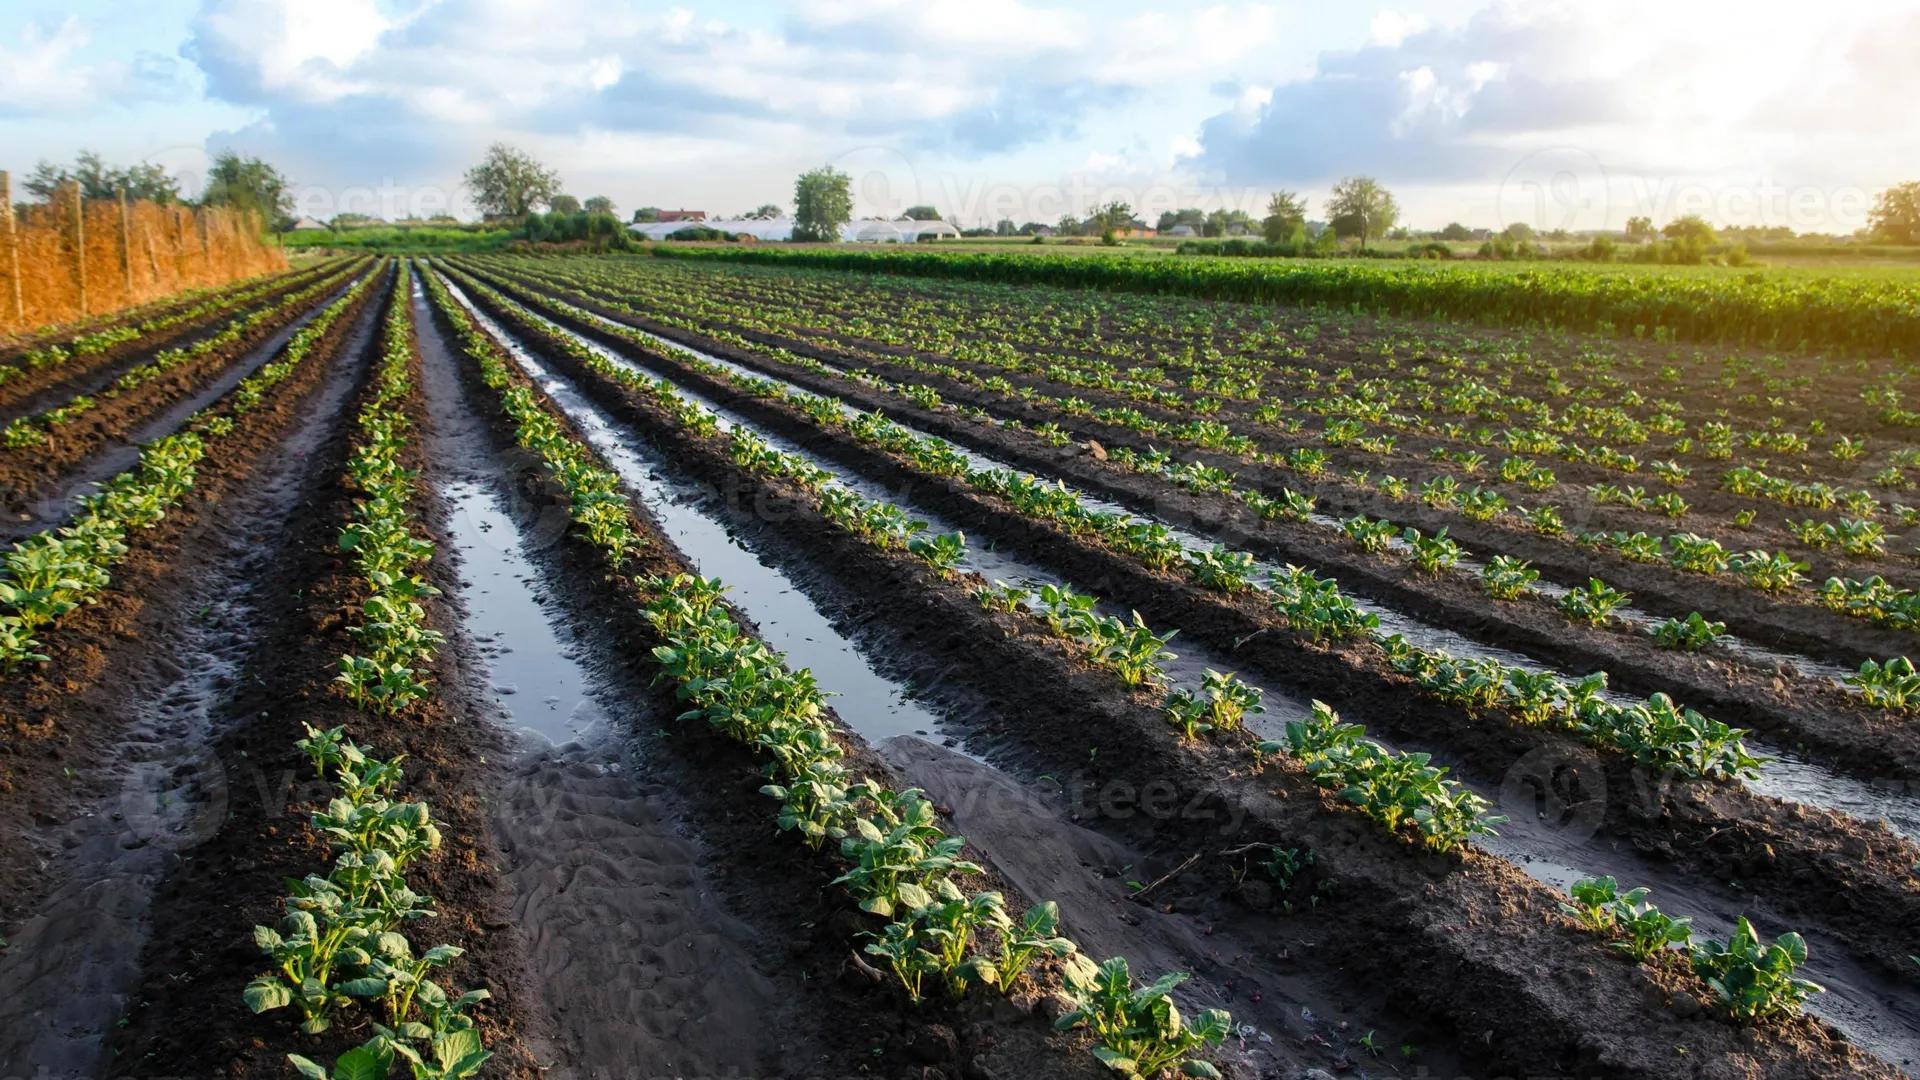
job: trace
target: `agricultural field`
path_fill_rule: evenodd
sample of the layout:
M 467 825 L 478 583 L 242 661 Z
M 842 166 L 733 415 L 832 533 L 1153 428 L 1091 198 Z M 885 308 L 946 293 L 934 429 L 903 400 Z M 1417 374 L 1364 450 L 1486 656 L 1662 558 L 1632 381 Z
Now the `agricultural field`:
M 1413 267 L 1304 267 L 1288 280 L 1185 260 L 698 249 L 663 257 L 460 252 L 319 258 L 0 351 L 0 470 L 6 497 L 0 619 L 0 1075 L 175 1077 L 869 1077 L 934 1080 L 1142 1077 L 1920 1077 L 1920 600 L 1920 402 L 1911 298 L 1893 276 L 1431 276 Z

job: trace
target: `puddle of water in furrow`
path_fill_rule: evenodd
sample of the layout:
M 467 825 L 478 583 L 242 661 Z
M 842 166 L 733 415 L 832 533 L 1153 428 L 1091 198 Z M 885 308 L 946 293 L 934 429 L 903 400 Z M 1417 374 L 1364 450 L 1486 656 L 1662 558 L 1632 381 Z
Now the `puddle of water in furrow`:
M 775 449 L 799 457 L 829 473 L 841 484 L 868 499 L 897 505 L 925 523 L 930 534 L 960 531 L 955 522 L 912 501 L 910 492 L 898 492 L 848 467 L 814 454 L 789 438 L 761 426 L 736 411 L 670 377 L 642 367 L 601 344 L 588 340 L 522 306 L 520 312 L 558 333 L 566 334 L 620 367 L 668 381 L 677 394 L 714 414 L 723 430 L 744 430 L 762 439 Z M 1032 590 L 1048 584 L 1065 584 L 1084 590 L 1034 564 L 993 548 L 970 543 L 960 567 L 992 581 L 1002 581 Z M 1230 672 L 1236 670 L 1230 660 L 1194 642 L 1177 640 L 1176 658 L 1162 666 L 1174 684 L 1197 689 L 1207 670 Z M 1311 711 L 1308 701 L 1268 689 L 1270 712 L 1290 718 L 1304 717 Z M 1123 618 L 1131 614 L 1124 605 L 1103 601 L 1099 613 Z
M 522 549 L 526 538 L 490 486 L 467 478 L 445 483 L 440 494 L 449 502 L 448 531 L 459 559 L 467 635 L 480 646 L 493 691 L 508 725 L 558 746 L 585 738 L 602 726 L 605 716 L 586 689 L 587 681 L 570 646 L 563 642 L 548 619 L 536 590 L 540 577 Z
M 716 518 L 700 507 L 704 492 L 669 479 L 665 462 L 643 455 L 612 420 L 570 382 L 554 374 L 503 328 L 473 305 L 454 282 L 446 285 L 475 321 L 494 335 L 541 390 L 577 425 L 585 438 L 641 499 L 669 538 L 699 565 L 702 574 L 728 583 L 728 600 L 754 620 L 766 642 L 785 653 L 794 666 L 811 668 L 835 693 L 834 707 L 873 745 L 898 735 L 928 735 L 942 726 L 940 718 L 910 697 L 910 689 L 881 676 L 784 573 L 766 564 Z
M 1752 905 L 1716 889 L 1703 897 L 1699 883 L 1663 873 L 1639 857 L 1607 849 L 1589 831 L 1577 838 L 1516 814 L 1499 836 L 1476 840 L 1479 849 L 1514 865 L 1547 886 L 1564 893 L 1575 880 L 1596 874 L 1617 873 L 1627 884 L 1654 887 L 1665 911 L 1693 917 L 1700 933 L 1728 936 L 1736 918 Z M 1808 938 L 1816 954 L 1805 973 L 1829 988 L 1810 1010 L 1874 1052 L 1910 1070 L 1920 1059 L 1920 1006 L 1890 982 L 1853 963 L 1844 947 L 1815 935 Z M 839 481 L 869 497 L 903 504 L 936 531 L 951 530 L 951 524 L 904 503 L 879 484 L 803 450 L 792 441 L 754 425 L 739 414 L 668 378 L 678 393 L 715 413 L 723 427 L 747 429 L 776 447 L 831 471 Z M 1249 728 L 1264 737 L 1278 737 L 1286 721 L 1307 715 L 1308 701 L 1242 677 L 1261 694 L 1265 712 L 1249 717 Z M 969 545 L 969 570 L 1033 586 L 1055 579 L 1027 563 Z M 1233 670 L 1224 661 L 1190 648 L 1167 669 L 1177 684 L 1197 686 L 1202 669 Z M 568 336 L 623 367 L 662 376 L 521 306 L 519 311 Z M 1504 793 L 1482 783 L 1464 784 L 1504 811 Z M 1009 466 L 957 446 L 978 468 Z M 696 351 L 700 357 L 757 379 L 767 376 Z M 1447 761 L 1445 748 L 1413 746 L 1434 754 L 1438 764 Z M 775 379 L 801 395 L 809 391 Z M 835 398 L 844 413 L 857 411 Z M 657 338 L 665 346 L 683 348 L 676 343 Z
M 1920 796 L 1884 789 L 1870 782 L 1840 774 L 1751 735 L 1745 740 L 1751 752 L 1771 759 L 1758 778 L 1744 782 L 1755 793 L 1842 813 L 1856 818 L 1882 821 L 1901 836 L 1920 843 Z M 1451 630 L 1434 626 L 1380 604 L 1361 593 L 1346 590 L 1360 608 L 1380 618 L 1380 634 L 1399 634 L 1427 648 L 1439 648 L 1457 656 L 1491 659 L 1533 672 L 1554 670 L 1521 653 L 1477 642 Z M 800 386 L 641 330 L 664 348 L 685 353 L 743 376 L 773 382 L 800 396 L 819 397 Z M 1124 514 L 1152 522 L 1158 518 L 1067 485 L 1083 504 L 1097 511 Z M 622 365 L 638 370 L 642 367 L 607 348 L 520 306 L 521 311 Z M 1028 471 L 945 439 L 973 468 Z M 1215 544 L 1179 526 L 1159 521 L 1185 549 L 1210 552 Z M 1280 569 L 1278 564 L 1256 559 L 1259 576 Z M 727 412 L 707 399 L 682 389 L 683 393 L 717 412 Z M 1631 703 L 1635 698 L 1609 689 L 1606 696 L 1618 703 Z M 782 448 L 798 452 L 790 441 L 778 440 L 763 430 L 760 434 Z M 632 329 L 590 311 L 586 316 L 604 324 Z M 860 411 L 837 398 L 830 399 L 848 416 Z M 938 438 L 902 422 L 901 427 L 920 437 Z M 1193 660 L 1191 677 L 1197 682 L 1203 660 Z M 1234 670 L 1217 660 L 1215 670 Z M 832 469 L 831 462 L 814 462 Z M 890 498 L 882 489 L 877 497 Z

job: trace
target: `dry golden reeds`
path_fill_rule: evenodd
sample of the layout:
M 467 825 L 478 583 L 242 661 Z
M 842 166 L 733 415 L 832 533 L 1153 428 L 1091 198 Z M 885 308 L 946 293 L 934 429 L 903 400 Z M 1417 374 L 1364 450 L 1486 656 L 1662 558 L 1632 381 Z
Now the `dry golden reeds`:
M 80 200 L 77 186 L 68 186 L 47 203 L 24 207 L 17 215 L 0 212 L 0 335 L 14 334 L 51 324 L 71 322 L 155 301 L 171 294 L 286 268 L 284 251 L 265 240 L 257 216 L 225 208 L 201 209 L 139 201 Z

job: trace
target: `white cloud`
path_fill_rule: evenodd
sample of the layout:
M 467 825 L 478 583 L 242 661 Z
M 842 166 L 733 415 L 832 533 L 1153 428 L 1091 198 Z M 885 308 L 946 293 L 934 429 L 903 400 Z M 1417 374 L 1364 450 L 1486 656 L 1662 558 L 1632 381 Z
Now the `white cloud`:
M 88 36 L 78 17 L 69 16 L 51 30 L 29 23 L 16 47 L 0 46 L 0 107 L 26 112 L 72 106 L 91 97 L 91 79 L 87 70 L 70 62 L 71 55 L 86 43 Z
M 178 97 L 186 88 L 182 83 L 183 66 L 170 58 L 141 51 L 125 59 L 91 60 L 86 54 L 93 40 L 92 28 L 80 16 L 70 15 L 53 24 L 28 21 L 21 28 L 16 43 L 0 43 L 0 117 L 56 116 L 109 105 L 129 105 Z
M 1375 46 L 1396 47 L 1409 37 L 1428 29 L 1431 24 L 1425 16 L 1384 10 L 1374 15 L 1370 22 L 1367 44 Z
M 216 90 L 229 97 L 290 98 L 305 102 L 328 102 L 367 91 L 368 83 L 349 74 L 354 63 L 371 52 L 384 34 L 399 24 L 382 15 L 374 0 L 334 0 L 324 5 L 296 0 L 214 0 L 204 5 L 195 20 L 191 55 L 216 81 Z
M 1630 0 L 1612 7 L 1496 0 L 1459 27 L 1438 27 L 1388 14 L 1375 18 L 1369 43 L 1356 50 L 1325 52 L 1305 76 L 1279 75 L 1270 98 L 1257 104 L 1243 97 L 1201 124 L 1195 168 L 1224 183 L 1311 185 L 1356 172 L 1438 190 L 1476 183 L 1487 191 L 1548 180 L 1529 173 L 1544 160 L 1575 161 L 1600 195 L 1567 201 L 1600 215 L 1623 216 L 1622 200 L 1657 216 L 1679 212 L 1674 192 L 1704 192 L 1717 200 L 1702 210 L 1723 220 L 1764 220 L 1787 203 L 1767 190 L 1817 188 L 1828 220 L 1801 213 L 1795 228 L 1847 226 L 1842 190 L 1897 181 L 1920 154 L 1920 64 L 1920 13 L 1871 0 L 1835 7 L 1815 25 L 1722 0 L 1676 5 L 1659 0 Z

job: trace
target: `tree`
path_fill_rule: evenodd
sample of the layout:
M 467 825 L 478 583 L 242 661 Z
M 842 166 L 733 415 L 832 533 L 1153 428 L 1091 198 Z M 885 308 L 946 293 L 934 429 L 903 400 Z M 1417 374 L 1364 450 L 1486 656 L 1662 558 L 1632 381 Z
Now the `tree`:
M 1164 233 L 1184 224 L 1198 231 L 1205 225 L 1207 214 L 1198 208 L 1181 208 L 1176 210 L 1162 212 L 1156 224 L 1156 231 Z
M 763 204 L 747 215 L 749 220 L 772 220 L 781 217 L 783 213 L 782 208 L 775 204 Z
M 1473 235 L 1472 231 L 1462 224 L 1457 222 L 1451 222 L 1438 233 L 1438 238 L 1442 240 L 1458 242 L 1472 239 Z
M 1002 237 L 1016 236 L 1017 228 L 1014 222 L 1009 218 L 1002 218 L 994 225 L 994 235 Z
M 1334 185 L 1327 207 L 1337 234 L 1358 236 L 1363 250 L 1369 238 L 1382 236 L 1392 227 L 1398 217 L 1398 208 L 1393 196 L 1372 177 L 1347 177 Z
M 1627 239 L 1636 243 L 1650 239 L 1656 234 L 1650 216 L 1631 216 L 1626 220 L 1625 231 Z
M 571 214 L 581 212 L 582 204 L 577 197 L 567 194 L 554 194 L 548 200 L 549 210 L 554 213 Z
M 289 228 L 292 222 L 293 197 L 287 189 L 288 183 L 274 168 L 257 158 L 243 158 L 230 150 L 218 154 L 209 172 L 207 185 L 200 201 L 202 206 L 223 206 L 256 213 L 266 227 L 279 231 Z
M 25 189 L 38 200 L 49 200 L 58 188 L 67 183 L 78 183 L 83 199 L 116 199 L 124 191 L 128 198 L 166 204 L 180 199 L 179 184 L 158 165 L 144 164 L 127 167 L 110 167 L 93 151 L 81 151 L 71 169 L 55 166 L 43 159 L 23 182 Z
M 1293 192 L 1282 190 L 1274 193 L 1270 198 L 1262 224 L 1262 231 L 1265 240 L 1270 243 L 1279 244 L 1289 239 L 1296 231 L 1304 228 L 1307 207 L 1306 200 Z
M 1507 225 L 1502 231 L 1501 235 L 1512 242 L 1523 243 L 1533 241 L 1535 234 L 1535 230 L 1530 224 L 1523 222 L 1514 222 Z
M 1912 181 L 1891 187 L 1880 193 L 1868 217 L 1870 227 L 1874 235 L 1900 244 L 1920 244 L 1920 181 Z
M 660 208 L 649 206 L 639 208 L 634 211 L 632 218 L 632 223 L 650 223 L 659 221 Z
M 852 219 L 852 201 L 850 191 L 850 177 L 827 164 L 800 175 L 795 184 L 795 226 L 793 234 L 796 240 L 837 241 L 840 228 Z
M 549 202 L 560 193 L 560 178 L 555 171 L 544 166 L 525 153 L 507 144 L 496 142 L 489 147 L 483 161 L 466 172 L 464 181 L 473 191 L 476 204 L 485 215 L 492 217 L 523 218 L 541 204 Z
M 1117 230 L 1130 227 L 1133 219 L 1132 209 L 1130 205 L 1123 202 L 1115 201 L 1109 203 L 1098 211 L 1097 215 L 1104 229 Z
M 1063 214 L 1055 225 L 1056 235 L 1067 236 L 1076 235 L 1080 233 L 1082 226 L 1081 222 L 1071 214 Z
M 611 199 L 603 195 L 596 195 L 584 200 L 583 207 L 587 212 L 599 214 L 615 214 L 615 205 Z
M 1714 228 L 1703 218 L 1698 215 L 1687 215 L 1669 222 L 1661 231 L 1668 239 L 1696 245 L 1712 244 L 1717 239 Z
M 1206 214 L 1203 220 L 1203 234 L 1211 237 L 1226 236 L 1238 230 L 1253 231 L 1253 219 L 1244 211 L 1219 209 Z
M 906 209 L 903 215 L 904 218 L 918 221 L 933 221 L 942 220 L 941 215 L 935 207 L 930 205 L 916 205 Z

